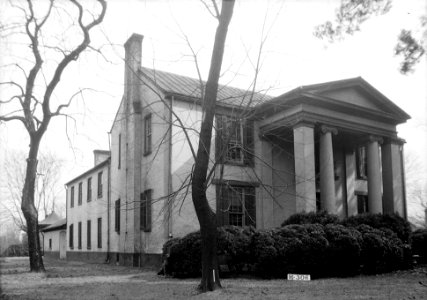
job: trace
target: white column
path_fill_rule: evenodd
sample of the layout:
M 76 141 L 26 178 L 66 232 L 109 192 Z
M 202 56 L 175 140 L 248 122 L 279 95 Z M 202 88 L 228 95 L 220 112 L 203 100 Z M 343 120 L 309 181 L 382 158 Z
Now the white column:
M 296 200 L 296 212 L 309 211 L 316 211 L 315 171 L 314 146 L 314 124 L 300 123 L 294 127 L 293 131 L 294 135 L 294 148 L 295 170 Z
M 367 148 L 368 189 L 368 213 L 383 213 L 382 204 L 382 193 L 381 188 L 382 184 L 381 179 L 380 165 L 379 144 L 383 140 L 379 137 L 370 136 Z
M 382 165 L 383 187 L 383 207 L 384 213 L 397 213 L 401 216 L 404 216 L 404 196 L 402 172 L 401 149 L 402 142 L 397 140 L 391 140 L 381 146 L 382 154 Z
M 326 211 L 329 213 L 336 213 L 335 185 L 334 172 L 333 143 L 332 145 L 332 134 L 337 134 L 337 129 L 324 126 L 321 126 L 320 142 L 319 157 L 320 179 L 320 189 L 321 209 Z

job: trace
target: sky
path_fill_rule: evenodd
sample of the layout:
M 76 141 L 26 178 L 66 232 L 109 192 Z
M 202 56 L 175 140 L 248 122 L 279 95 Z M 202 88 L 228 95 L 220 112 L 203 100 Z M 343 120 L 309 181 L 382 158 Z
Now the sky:
M 339 2 L 335 0 L 291 0 L 279 1 L 245 0 L 236 3 L 227 39 L 221 79 L 221 83 L 246 89 L 252 84 L 261 41 L 266 37 L 260 57 L 261 66 L 256 89 L 272 95 L 278 95 L 298 86 L 361 76 L 409 114 L 413 118 L 398 128 L 398 134 L 407 141 L 404 150 L 419 161 L 419 179 L 427 183 L 427 67 L 425 57 L 416 67 L 415 72 L 403 76 L 398 70 L 400 58 L 394 56 L 393 51 L 400 29 L 407 28 L 419 33 L 419 17 L 427 11 L 425 0 L 394 0 L 392 9 L 385 15 L 372 18 L 361 26 L 361 31 L 347 37 L 342 41 L 331 44 L 314 37 L 313 33 L 315 26 L 333 18 Z M 142 61 L 143 66 L 198 78 L 189 43 L 197 56 L 203 79 L 207 77 L 216 22 L 200 1 L 144 0 L 110 0 L 103 24 L 96 31 L 92 39 L 95 46 L 101 46 L 105 57 L 91 53 L 80 57 L 64 74 L 52 101 L 57 104 L 65 101 L 80 88 L 91 88 L 83 97 L 78 97 L 66 112 L 75 120 L 60 118 L 52 122 L 41 146 L 42 151 L 51 151 L 65 161 L 63 179 L 64 183 L 93 166 L 93 149 L 109 149 L 109 131 L 123 93 L 124 54 L 122 45 L 133 32 L 144 35 Z M 4 163 L 8 153 L 23 149 L 27 152 L 28 138 L 20 123 L 0 124 L 0 164 Z M 26 47 L 22 40 L 4 39 L 0 41 L 0 66 L 12 62 Z M 16 11 L 1 9 L 4 4 L 0 4 L 0 16 L 2 20 L 14 19 Z M 53 20 L 59 29 L 65 21 L 58 16 Z M 76 39 L 72 34 L 64 40 L 71 43 Z M 9 75 L 1 71 L 0 80 L 4 80 Z

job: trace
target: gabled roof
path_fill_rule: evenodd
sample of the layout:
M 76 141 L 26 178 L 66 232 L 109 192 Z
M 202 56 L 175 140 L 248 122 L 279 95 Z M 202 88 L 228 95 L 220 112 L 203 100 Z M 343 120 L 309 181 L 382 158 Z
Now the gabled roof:
M 271 100 L 260 105 L 257 108 L 259 113 L 266 110 L 276 105 L 275 111 L 288 107 L 292 104 L 296 104 L 304 99 L 311 99 L 313 103 L 320 102 L 328 103 L 332 105 L 336 105 L 345 106 L 350 109 L 352 108 L 356 109 L 369 110 L 373 113 L 380 113 L 394 119 L 398 123 L 402 123 L 411 118 L 409 115 L 361 77 L 353 78 L 329 82 L 298 87 L 287 92 Z M 355 91 L 364 97 L 372 106 L 372 108 L 360 106 L 360 103 L 352 103 L 347 99 L 340 99 L 333 96 L 336 91 Z M 372 109 L 373 106 L 377 109 Z
M 200 80 L 167 72 L 141 67 L 140 68 L 141 73 L 160 89 L 163 92 L 167 95 L 180 96 L 189 98 L 200 99 L 201 97 Z M 217 103 L 221 105 L 242 106 L 246 106 L 253 107 L 267 100 L 272 99 L 272 97 L 261 93 L 253 93 L 249 90 L 245 90 L 229 86 L 219 85 L 218 92 Z
M 109 164 L 111 159 L 111 155 L 110 157 L 88 170 L 74 178 L 68 181 L 65 185 L 69 185 L 72 183 L 81 179 L 87 175 Z
M 40 225 L 44 226 L 47 226 L 52 224 L 56 222 L 61 219 L 59 215 L 54 212 L 50 213 L 45 219 L 40 222 L 39 223 L 39 227 Z
M 63 218 L 48 226 L 40 230 L 43 232 L 54 231 L 52 230 L 66 229 L 66 223 L 67 225 L 66 218 Z

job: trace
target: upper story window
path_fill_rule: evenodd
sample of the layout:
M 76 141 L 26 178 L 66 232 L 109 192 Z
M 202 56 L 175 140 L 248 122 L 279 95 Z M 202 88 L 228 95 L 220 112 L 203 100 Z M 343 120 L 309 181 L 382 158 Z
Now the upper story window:
M 89 177 L 87 181 L 87 202 L 90 202 L 92 199 L 92 177 Z
M 256 219 L 255 188 L 250 186 L 218 185 L 217 188 L 217 214 L 220 225 L 251 226 L 256 226 Z
M 360 179 L 367 179 L 367 160 L 366 147 L 364 146 L 360 147 L 359 146 L 356 150 L 356 168 L 357 178 Z
M 228 116 L 217 115 L 217 128 L 216 151 L 216 158 L 225 163 L 230 163 L 253 166 L 253 151 L 254 147 L 253 132 L 253 122 L 249 120 L 238 119 Z
M 101 170 L 98 174 L 97 192 L 98 199 L 99 198 L 101 198 L 103 194 L 103 188 L 102 179 L 103 173 Z
M 82 205 L 82 182 L 80 182 L 78 186 L 78 205 Z
M 71 208 L 74 207 L 74 186 L 71 187 L 70 196 L 70 206 Z
M 118 169 L 121 169 L 121 134 L 119 134 L 118 139 Z
M 145 116 L 144 121 L 144 155 L 147 155 L 151 153 L 152 149 L 152 118 L 151 114 L 149 114 Z

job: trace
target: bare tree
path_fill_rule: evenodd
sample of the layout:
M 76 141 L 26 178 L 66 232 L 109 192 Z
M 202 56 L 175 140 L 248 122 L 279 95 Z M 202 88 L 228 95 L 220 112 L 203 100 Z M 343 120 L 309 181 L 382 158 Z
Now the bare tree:
M 223 0 L 220 13 L 215 2 L 213 1 L 216 17 L 219 23 L 216 32 L 212 54 L 209 74 L 202 102 L 202 112 L 203 114 L 198 147 L 192 178 L 192 199 L 200 226 L 202 241 L 202 276 L 200 288 L 203 291 L 213 290 L 217 287 L 221 287 L 218 274 L 217 251 L 217 222 L 216 215 L 210 206 L 206 196 L 206 189 L 208 185 L 207 176 L 210 154 L 213 124 L 218 90 L 218 84 L 224 52 L 224 48 L 229 24 L 232 17 L 234 6 L 234 0 Z
M 333 42 L 337 40 L 341 40 L 347 35 L 351 35 L 361 30 L 360 26 L 371 17 L 377 15 L 385 14 L 389 12 L 392 6 L 392 0 L 342 0 L 340 5 L 336 12 L 335 21 L 327 21 L 315 28 L 314 35 L 319 38 L 326 38 L 329 42 Z M 404 29 L 398 34 L 395 49 L 395 55 L 402 56 L 402 61 L 399 70 L 403 74 L 413 71 L 414 66 L 420 61 L 425 52 L 425 41 L 427 29 L 427 17 L 423 16 L 420 20 L 420 26 L 423 31 L 421 38 L 416 38 L 410 30 Z
M 62 192 L 63 187 L 60 181 L 61 177 L 61 170 L 63 165 L 63 161 L 50 152 L 42 152 L 39 156 L 38 173 L 36 174 L 35 187 L 35 198 L 34 203 L 38 212 L 42 211 L 45 218 L 51 212 L 55 212 L 63 213 L 64 207 L 58 200 L 58 195 Z M 26 231 L 26 226 L 25 219 L 20 208 L 21 204 L 21 194 L 23 189 L 25 178 L 25 158 L 26 154 L 24 152 L 10 153 L 5 160 L 4 171 L 7 178 L 5 193 L 7 195 L 1 204 L 3 210 L 7 212 L 8 217 L 12 219 L 16 226 L 21 230 Z
M 21 208 L 26 221 L 28 237 L 30 268 L 31 272 L 44 272 L 45 270 L 40 248 L 38 221 L 38 213 L 35 204 L 35 197 L 39 147 L 43 137 L 53 117 L 64 115 L 63 110 L 69 106 L 74 98 L 82 92 L 81 90 L 67 100 L 55 105 L 51 100 L 64 72 L 72 61 L 76 61 L 83 52 L 90 47 L 92 29 L 103 21 L 107 6 L 105 0 L 96 0 L 96 7 L 93 12 L 83 5 L 84 1 L 70 0 L 64 2 L 50 1 L 42 2 L 30 0 L 15 2 L 10 2 L 10 8 L 20 12 L 20 20 L 9 24 L 0 25 L 1 36 L 9 36 L 15 33 L 20 36 L 24 36 L 32 53 L 23 60 L 11 64 L 15 69 L 14 74 L 19 74 L 9 80 L 0 82 L 0 87 L 5 89 L 0 100 L 0 105 L 9 107 L 3 110 L 0 116 L 0 122 L 18 121 L 22 123 L 29 136 L 29 148 L 22 195 Z M 62 19 L 60 23 L 53 22 L 58 19 Z M 53 33 L 58 35 L 53 39 Z M 57 25 L 63 23 L 63 27 Z

